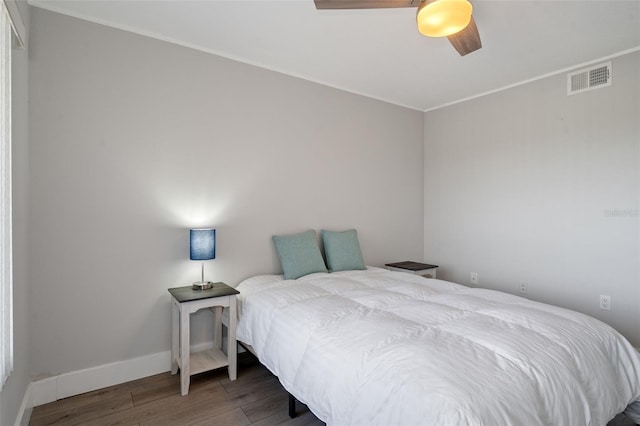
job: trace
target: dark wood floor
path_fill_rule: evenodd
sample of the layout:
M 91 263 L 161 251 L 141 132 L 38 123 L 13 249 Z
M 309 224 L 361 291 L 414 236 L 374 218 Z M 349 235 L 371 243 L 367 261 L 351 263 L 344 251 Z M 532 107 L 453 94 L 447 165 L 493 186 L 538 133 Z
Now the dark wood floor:
M 92 425 L 96 426 L 117 425 L 159 426 L 208 425 L 286 425 L 290 426 L 323 425 L 303 404 L 297 403 L 297 417 L 293 419 L 288 418 L 288 396 L 276 378 L 249 353 L 239 354 L 238 380 L 232 382 L 228 379 L 226 368 L 192 377 L 189 396 L 181 397 L 179 375 L 172 376 L 168 373 L 161 374 L 72 397 L 37 407 L 33 410 L 30 426 L 55 425 Z M 635 424 L 620 414 L 606 426 L 629 426 Z
M 313 425 L 324 425 L 302 404 L 297 404 L 297 417 L 293 419 L 288 418 L 288 395 L 275 377 L 249 354 L 241 354 L 239 358 L 238 381 L 229 381 L 226 368 L 192 377 L 189 395 L 181 397 L 179 375 L 173 376 L 167 373 L 157 375 L 68 398 L 34 408 L 29 425 L 33 426 L 50 425 L 108 425 L 171 426 L 194 425 L 288 425 L 292 426 Z

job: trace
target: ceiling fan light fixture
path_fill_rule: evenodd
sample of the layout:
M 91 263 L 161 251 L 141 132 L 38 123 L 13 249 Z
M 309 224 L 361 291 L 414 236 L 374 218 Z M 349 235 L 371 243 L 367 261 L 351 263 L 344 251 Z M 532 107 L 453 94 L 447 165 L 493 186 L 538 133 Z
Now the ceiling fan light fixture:
M 470 2 L 466 0 L 424 0 L 417 9 L 417 23 L 419 32 L 425 36 L 434 37 L 443 37 L 452 35 L 464 29 L 470 23 L 473 8 Z

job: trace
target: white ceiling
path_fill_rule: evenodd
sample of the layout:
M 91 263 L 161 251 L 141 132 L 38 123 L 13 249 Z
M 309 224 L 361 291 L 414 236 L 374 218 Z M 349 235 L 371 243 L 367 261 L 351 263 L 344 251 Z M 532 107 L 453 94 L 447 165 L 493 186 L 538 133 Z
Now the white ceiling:
M 426 38 L 418 33 L 415 23 L 415 8 L 367 10 L 316 10 L 312 0 L 235 0 L 231 1 L 209 0 L 28 0 L 32 5 L 180 44 L 313 81 L 423 111 L 479 95 L 555 72 L 562 71 L 629 50 L 640 50 L 640 0 L 573 0 L 569 1 L 551 0 L 473 0 L 475 18 L 484 47 L 462 58 L 446 39 Z

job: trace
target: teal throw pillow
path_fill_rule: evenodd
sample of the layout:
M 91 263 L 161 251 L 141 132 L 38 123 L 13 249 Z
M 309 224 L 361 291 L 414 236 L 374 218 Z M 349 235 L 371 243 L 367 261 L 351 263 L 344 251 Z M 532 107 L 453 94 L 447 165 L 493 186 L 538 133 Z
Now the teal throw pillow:
M 328 267 L 331 272 L 347 270 L 362 270 L 366 269 L 361 252 L 356 230 L 350 230 L 339 232 L 323 230 L 321 232 L 322 239 Z
M 321 254 L 316 237 L 315 231 L 311 230 L 298 234 L 283 236 L 272 236 L 279 256 L 285 279 L 296 279 L 305 275 L 318 272 L 328 272 Z

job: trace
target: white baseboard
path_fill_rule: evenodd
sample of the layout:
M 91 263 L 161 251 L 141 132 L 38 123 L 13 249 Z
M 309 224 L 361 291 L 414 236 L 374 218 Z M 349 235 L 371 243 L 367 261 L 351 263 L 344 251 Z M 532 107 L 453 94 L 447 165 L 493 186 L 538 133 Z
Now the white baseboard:
M 171 351 L 164 351 L 158 353 L 71 372 L 33 382 L 30 397 L 32 402 L 31 407 L 35 407 L 69 397 L 161 373 L 171 371 Z M 196 352 L 212 348 L 214 342 L 204 342 L 190 347 L 191 352 Z
M 32 393 L 33 388 L 33 384 L 31 382 L 27 388 L 22 402 L 15 421 L 15 426 L 28 426 L 33 408 L 34 407 Z
M 171 367 L 171 355 L 170 350 L 154 354 L 67 373 L 33 382 L 32 398 L 34 407 L 68 397 L 73 396 L 122 383 L 169 371 Z

